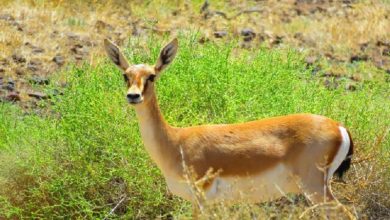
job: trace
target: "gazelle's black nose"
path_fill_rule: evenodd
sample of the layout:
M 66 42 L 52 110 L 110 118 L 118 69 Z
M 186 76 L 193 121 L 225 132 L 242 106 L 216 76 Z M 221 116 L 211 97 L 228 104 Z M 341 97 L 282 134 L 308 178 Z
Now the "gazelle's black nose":
M 140 94 L 134 93 L 136 94 L 127 94 L 127 98 L 133 100 L 140 98 Z

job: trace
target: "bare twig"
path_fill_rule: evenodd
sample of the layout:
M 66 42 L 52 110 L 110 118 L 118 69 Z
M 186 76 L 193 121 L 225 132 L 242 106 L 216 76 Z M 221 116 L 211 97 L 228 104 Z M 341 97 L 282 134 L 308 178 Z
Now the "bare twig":
M 211 16 L 218 15 L 222 17 L 227 20 L 230 20 L 235 18 L 244 14 L 255 13 L 262 13 L 263 11 L 263 10 L 256 8 L 254 8 L 242 10 L 237 13 L 231 17 L 228 16 L 225 12 L 219 11 L 212 11 L 208 10 L 208 5 L 209 7 L 208 1 L 205 1 L 205 2 L 202 7 L 200 12 L 203 13 L 204 13 L 205 18 L 207 18 Z
M 347 215 L 350 220 L 356 220 L 357 218 L 342 204 L 338 202 L 337 201 L 337 205 L 333 207 L 329 207 L 332 209 L 336 209 L 341 208 L 342 211 Z M 303 212 L 302 213 L 299 217 L 299 219 L 302 219 L 308 212 L 313 210 L 319 207 L 321 207 L 334 204 L 334 202 L 327 202 L 325 203 L 319 203 L 312 206 L 308 208 Z
M 205 12 L 208 8 L 209 6 L 209 2 L 210 1 L 206 0 L 205 1 L 201 7 L 200 12 L 201 13 Z
M 234 16 L 230 19 L 232 19 L 242 15 L 242 14 L 255 13 L 261 13 L 264 11 L 258 8 L 252 8 L 250 9 L 246 9 L 239 12 Z
M 299 217 L 299 219 L 301 219 L 310 211 L 315 209 L 321 205 L 322 204 L 316 204 L 306 209 Z
M 111 208 L 111 210 L 104 218 L 104 220 L 108 220 L 108 217 L 114 213 L 114 212 L 119 206 L 126 198 L 126 196 L 124 196 L 115 206 L 112 210 Z
M 226 15 L 227 14 L 221 11 L 214 11 L 214 14 L 218 15 L 228 20 L 230 20 L 230 18 Z

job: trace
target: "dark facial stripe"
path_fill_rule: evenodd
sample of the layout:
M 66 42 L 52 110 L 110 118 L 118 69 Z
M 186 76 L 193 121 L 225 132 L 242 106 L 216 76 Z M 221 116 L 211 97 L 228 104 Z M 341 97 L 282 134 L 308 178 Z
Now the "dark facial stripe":
M 145 94 L 148 88 L 149 82 L 149 80 L 147 80 L 144 85 L 144 90 L 143 88 L 142 95 L 144 95 Z
M 154 82 L 155 76 L 156 75 L 151 75 L 148 77 L 148 81 Z

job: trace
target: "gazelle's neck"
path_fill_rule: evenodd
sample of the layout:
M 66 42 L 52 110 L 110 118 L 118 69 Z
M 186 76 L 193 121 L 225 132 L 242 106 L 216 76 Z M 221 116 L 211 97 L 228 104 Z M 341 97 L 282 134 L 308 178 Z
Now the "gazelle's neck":
M 153 90 L 153 94 L 147 101 L 146 99 L 144 103 L 139 104 L 135 106 L 136 113 L 139 123 L 141 131 L 142 132 L 144 131 L 160 133 L 165 131 L 165 130 L 170 128 L 169 124 L 165 121 L 160 111 L 160 109 L 158 105 L 157 98 L 154 91 Z M 143 130 L 146 129 L 148 130 Z
M 149 92 L 152 92 L 151 97 L 143 103 L 139 104 L 135 106 L 136 114 L 138 119 L 141 135 L 146 149 L 152 158 L 163 172 L 165 167 L 170 165 L 165 162 L 170 161 L 170 157 L 174 156 L 178 152 L 175 148 L 173 141 L 173 137 L 175 128 L 171 127 L 164 119 L 160 111 L 158 104 L 156 95 L 153 87 L 151 87 Z

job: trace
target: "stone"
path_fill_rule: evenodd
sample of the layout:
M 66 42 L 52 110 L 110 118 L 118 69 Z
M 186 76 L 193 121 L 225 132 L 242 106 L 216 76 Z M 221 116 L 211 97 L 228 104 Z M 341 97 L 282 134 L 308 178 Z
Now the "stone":
M 114 29 L 115 28 L 111 25 L 101 20 L 97 20 L 95 24 L 95 28 L 96 28 L 98 32 L 107 31 L 113 31 Z
M 353 62 L 366 61 L 369 59 L 367 55 L 365 54 L 361 54 L 357 55 L 352 55 L 350 58 L 350 62 L 353 63 Z
M 16 92 L 10 92 L 10 94 L 9 92 L 5 98 L 6 101 L 14 102 L 21 101 L 21 99 L 20 95 Z
M 48 85 L 50 83 L 49 79 L 41 76 L 35 75 L 34 75 L 30 78 L 29 82 L 33 84 L 44 85 Z
M 227 32 L 225 31 L 217 31 L 215 32 L 214 33 L 214 37 L 218 38 L 222 38 L 226 36 L 227 36 Z
M 67 35 L 68 39 L 78 41 L 76 40 L 80 40 L 80 36 L 72 32 L 68 32 L 67 34 L 66 32 L 66 37 Z
M 270 39 L 270 43 L 273 45 L 278 45 L 282 43 L 283 41 L 283 37 L 281 36 L 275 36 L 275 37 Z
M 376 43 L 377 46 L 385 46 L 390 47 L 390 40 L 378 40 Z
M 15 63 L 25 63 L 26 61 L 26 59 L 20 54 L 15 53 L 12 55 L 12 59 L 13 59 Z
M 249 28 L 245 28 L 241 30 L 241 36 L 244 36 L 244 41 L 248 42 L 249 41 L 253 40 L 253 39 L 256 35 L 256 33 L 252 30 L 254 29 Z
M 312 65 L 317 61 L 317 57 L 313 56 L 310 56 L 305 58 L 305 63 L 308 65 Z
M 57 89 L 54 89 L 49 92 L 49 96 L 52 97 L 62 95 L 64 95 L 64 92 Z
M 244 36 L 256 35 L 256 33 L 252 30 L 254 29 L 249 28 L 245 28 L 241 30 L 241 35 Z
M 32 53 L 34 54 L 43 53 L 45 50 L 43 48 L 37 47 L 34 46 L 32 49 Z
M 76 60 L 82 60 L 83 58 L 83 56 L 79 54 L 77 54 L 74 56 Z
M 47 99 L 49 98 L 45 93 L 39 92 L 33 91 L 35 92 L 30 92 L 29 91 L 28 96 L 34 98 L 41 100 Z
M 56 63 L 58 66 L 62 66 L 65 62 L 65 61 L 64 57 L 60 55 L 55 55 L 57 56 L 53 57 L 52 61 Z
M 72 52 L 77 54 L 82 52 L 83 45 L 79 44 L 75 44 L 71 49 Z
M 337 89 L 339 85 L 337 81 L 335 80 L 325 79 L 324 84 L 324 85 L 327 89 L 332 90 Z
M 37 60 L 31 60 L 27 65 L 27 69 L 32 70 L 30 71 L 36 72 L 41 69 L 42 64 L 41 61 Z
M 8 14 L 0 14 L 0 20 L 10 21 L 14 21 L 15 19 L 12 15 Z
M 14 91 L 15 87 L 15 83 L 13 79 L 11 78 L 9 78 L 8 81 L 4 87 L 6 90 L 10 91 Z
M 355 84 L 349 83 L 348 85 L 347 83 L 345 89 L 351 91 L 355 91 L 357 88 Z
M 390 46 L 389 48 L 385 48 L 382 52 L 382 55 L 385 56 L 390 56 Z
M 198 42 L 201 44 L 203 44 L 209 41 L 210 40 L 206 37 L 204 36 L 200 38 L 199 38 Z

